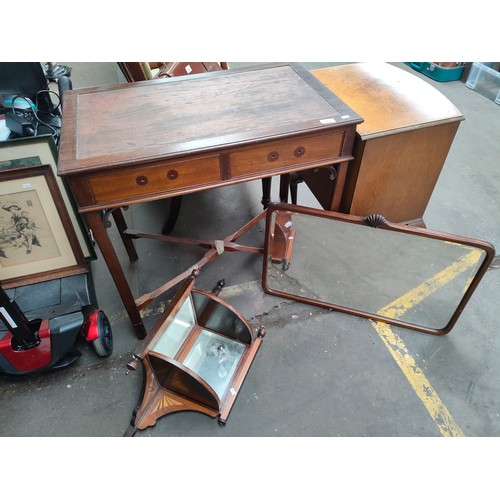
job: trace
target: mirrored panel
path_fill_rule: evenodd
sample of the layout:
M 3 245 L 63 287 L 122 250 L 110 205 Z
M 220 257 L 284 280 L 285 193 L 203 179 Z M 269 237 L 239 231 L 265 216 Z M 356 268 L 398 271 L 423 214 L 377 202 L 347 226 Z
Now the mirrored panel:
M 220 424 L 225 424 L 238 393 L 265 336 L 265 329 L 260 326 L 255 335 L 248 321 L 229 304 L 217 296 L 218 286 L 212 293 L 194 289 L 194 282 L 199 270 L 193 270 L 192 274 L 184 280 L 147 336 L 134 352 L 133 358 L 127 365 L 128 370 L 136 370 L 140 361 L 145 371 L 141 403 L 134 411 L 133 421 L 125 435 L 132 435 L 139 429 L 144 429 L 155 424 L 158 418 L 172 413 L 184 411 L 197 411 L 213 417 L 218 416 Z
M 191 297 L 187 295 L 179 310 L 163 333 L 159 338 L 157 342 L 152 346 L 151 350 L 164 355 L 174 358 L 196 323 L 192 304 Z
M 203 329 L 194 344 L 183 363 L 186 366 L 195 372 L 209 384 L 220 398 L 223 396 L 245 350 L 245 345 L 241 343 L 207 330 Z
M 266 242 L 263 277 L 263 286 L 268 293 L 367 317 L 436 334 L 448 333 L 494 256 L 494 248 L 487 242 L 386 222 L 382 216 L 363 218 L 290 205 L 272 205 L 268 210 Z

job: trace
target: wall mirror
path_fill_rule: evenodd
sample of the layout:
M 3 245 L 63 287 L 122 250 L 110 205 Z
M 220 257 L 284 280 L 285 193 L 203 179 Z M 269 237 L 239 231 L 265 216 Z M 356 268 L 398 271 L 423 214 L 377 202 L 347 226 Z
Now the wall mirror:
M 495 255 L 494 247 L 487 242 L 434 231 L 387 222 L 382 216 L 374 215 L 366 218 L 286 204 L 273 204 L 268 208 L 263 273 L 263 287 L 266 292 L 278 296 L 425 332 L 440 335 L 450 331 Z

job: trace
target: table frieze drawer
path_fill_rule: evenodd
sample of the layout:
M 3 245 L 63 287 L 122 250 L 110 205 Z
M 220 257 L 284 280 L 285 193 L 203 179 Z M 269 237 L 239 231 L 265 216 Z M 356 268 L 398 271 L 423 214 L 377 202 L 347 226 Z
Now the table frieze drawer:
M 342 154 L 342 147 L 344 139 L 344 130 L 310 137 L 298 138 L 287 141 L 271 141 L 261 147 L 254 147 L 238 151 L 230 154 L 231 176 L 236 177 L 254 174 L 262 171 L 267 172 L 274 169 L 278 171 L 287 167 L 307 165 L 338 159 Z
M 133 198 L 140 198 L 170 191 L 175 191 L 188 187 L 208 185 L 215 182 L 220 182 L 221 176 L 219 155 L 186 161 L 172 162 L 164 164 L 147 166 L 122 168 L 116 171 L 89 176 L 88 183 L 93 195 L 95 203 L 102 203 Z

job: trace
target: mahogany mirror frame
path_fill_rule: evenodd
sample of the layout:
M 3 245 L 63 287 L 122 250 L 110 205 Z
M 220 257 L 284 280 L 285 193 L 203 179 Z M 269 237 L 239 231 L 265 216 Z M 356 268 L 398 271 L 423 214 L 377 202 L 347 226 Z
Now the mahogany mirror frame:
M 262 285 L 265 292 L 283 298 L 358 316 L 377 321 L 436 335 L 444 335 L 452 329 L 467 303 L 474 292 L 495 256 L 495 248 L 490 243 L 480 240 L 403 224 L 389 223 L 382 215 L 373 215 L 366 217 L 345 214 L 285 203 L 273 203 L 267 208 L 262 279 Z M 285 291 L 273 289 L 269 284 L 268 277 L 269 261 L 278 255 L 278 260 L 283 261 L 283 269 L 286 270 L 293 255 L 294 229 L 289 217 L 294 214 L 302 214 L 323 219 L 376 228 L 377 230 L 404 233 L 417 238 L 430 238 L 473 247 L 485 252 L 484 258 L 458 304 L 448 323 L 442 328 L 435 328 L 407 322 L 396 318 L 391 318 L 375 313 L 289 293 Z M 279 217 L 288 223 L 273 224 Z M 329 262 L 324 265 L 336 265 Z

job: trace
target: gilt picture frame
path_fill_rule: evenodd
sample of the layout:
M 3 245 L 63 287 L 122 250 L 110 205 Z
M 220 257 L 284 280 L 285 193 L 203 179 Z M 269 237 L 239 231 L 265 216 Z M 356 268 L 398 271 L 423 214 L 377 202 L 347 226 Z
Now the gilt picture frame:
M 11 168 L 0 172 L 0 280 L 3 288 L 12 288 L 77 274 L 88 272 L 87 263 L 62 196 L 51 165 L 41 165 L 30 167 Z
M 58 153 L 56 144 L 52 136 L 48 135 L 21 138 L 0 142 L 0 176 L 2 171 L 14 168 L 25 168 L 43 165 L 50 165 L 54 175 L 80 246 L 85 258 L 94 261 L 97 257 L 94 249 L 94 245 L 87 228 L 82 217 L 78 212 L 73 196 L 64 179 L 57 175 L 57 169 Z

